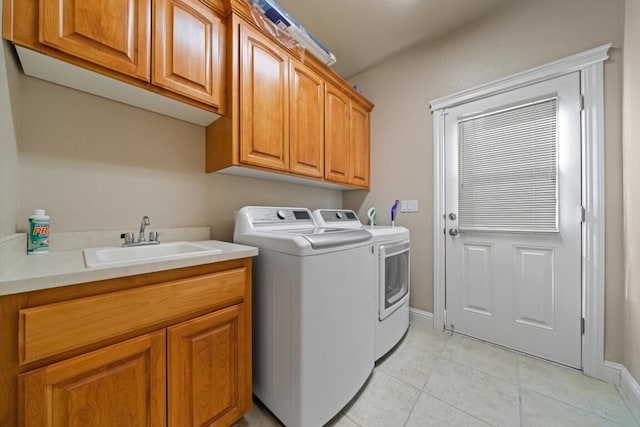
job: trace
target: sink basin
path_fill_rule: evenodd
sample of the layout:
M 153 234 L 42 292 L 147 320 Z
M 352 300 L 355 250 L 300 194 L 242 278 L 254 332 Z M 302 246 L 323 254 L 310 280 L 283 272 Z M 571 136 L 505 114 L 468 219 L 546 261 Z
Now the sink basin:
M 85 266 L 90 268 L 147 262 L 178 259 L 196 256 L 201 256 L 222 253 L 220 249 L 197 243 L 196 242 L 173 242 L 163 243 L 156 245 L 143 246 L 90 248 L 84 249 Z

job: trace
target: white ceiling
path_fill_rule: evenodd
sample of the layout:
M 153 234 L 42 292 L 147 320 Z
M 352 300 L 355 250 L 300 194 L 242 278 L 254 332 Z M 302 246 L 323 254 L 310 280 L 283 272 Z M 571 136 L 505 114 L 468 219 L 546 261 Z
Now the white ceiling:
M 348 78 L 384 61 L 412 45 L 439 37 L 477 19 L 502 3 L 510 0 L 275 0 L 281 6 L 327 48 L 337 56 L 337 62 L 331 68 L 343 77 Z

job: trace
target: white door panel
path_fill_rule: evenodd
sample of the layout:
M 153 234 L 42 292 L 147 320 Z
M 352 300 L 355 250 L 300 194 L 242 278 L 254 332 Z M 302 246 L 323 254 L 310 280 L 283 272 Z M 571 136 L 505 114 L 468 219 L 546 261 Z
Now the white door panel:
M 456 331 L 574 367 L 581 367 L 581 224 L 579 215 L 581 204 L 580 79 L 577 72 L 571 74 L 451 108 L 447 112 L 445 130 L 446 208 L 446 325 Z M 543 190 L 553 201 L 553 211 L 548 203 L 538 209 L 551 212 L 540 221 L 545 223 L 537 230 L 535 215 L 532 228 L 520 227 L 521 195 L 516 191 L 505 206 L 498 196 L 496 203 L 478 214 L 479 227 L 467 227 L 474 203 L 465 202 L 465 212 L 459 212 L 459 141 L 460 123 L 470 118 L 488 116 L 547 98 L 556 99 L 557 115 L 557 149 L 552 160 L 555 185 Z M 496 172 L 513 175 L 527 186 L 526 192 L 537 186 L 535 178 L 528 179 L 525 157 L 507 153 L 513 144 L 500 148 L 500 136 L 489 139 L 488 151 L 466 148 L 465 158 L 471 165 L 478 164 L 483 169 L 474 185 L 482 181 L 483 174 L 494 170 L 486 164 L 492 164 L 493 158 L 508 154 L 513 162 L 501 163 Z M 478 206 L 491 198 L 493 191 L 491 185 L 501 185 L 499 176 L 497 182 L 477 190 Z M 465 227 L 458 231 L 461 220 L 458 215 L 463 215 Z M 515 132 L 522 129 L 506 126 L 507 132 Z M 504 220 L 505 226 L 501 228 L 496 219 Z M 517 169 L 523 159 L 522 173 Z

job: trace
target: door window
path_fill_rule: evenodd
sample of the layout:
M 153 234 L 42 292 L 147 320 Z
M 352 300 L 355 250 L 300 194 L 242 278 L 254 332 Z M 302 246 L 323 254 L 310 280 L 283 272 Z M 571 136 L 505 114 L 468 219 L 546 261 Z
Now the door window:
M 558 145 L 557 124 L 558 120 L 557 97 L 548 99 L 521 103 L 515 106 L 462 118 L 458 121 L 459 227 L 461 231 L 479 230 L 496 231 L 558 232 L 558 206 L 557 157 Z

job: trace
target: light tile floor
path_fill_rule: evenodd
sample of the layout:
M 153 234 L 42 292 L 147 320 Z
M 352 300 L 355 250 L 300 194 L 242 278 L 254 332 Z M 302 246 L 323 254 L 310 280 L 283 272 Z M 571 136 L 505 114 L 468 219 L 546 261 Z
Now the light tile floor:
M 377 364 L 367 383 L 360 392 L 329 425 L 333 427 L 458 426 L 640 426 L 640 422 L 634 417 L 622 395 L 616 387 L 583 375 L 579 372 L 525 356 L 467 338 L 439 331 L 413 323 L 399 346 Z M 234 427 L 269 427 L 281 425 L 260 402 L 255 402 L 254 409 L 236 423 Z

